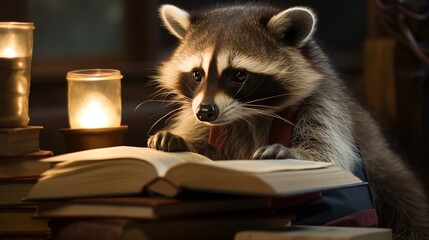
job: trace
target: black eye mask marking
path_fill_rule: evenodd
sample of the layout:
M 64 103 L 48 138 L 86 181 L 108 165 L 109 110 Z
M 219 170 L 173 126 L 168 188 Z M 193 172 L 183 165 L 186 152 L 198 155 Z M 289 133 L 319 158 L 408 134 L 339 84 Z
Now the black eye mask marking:
M 285 88 L 281 83 L 272 76 L 264 74 L 250 72 L 240 69 L 234 69 L 230 68 L 223 71 L 221 78 L 220 77 L 221 86 L 227 94 L 243 103 L 251 102 L 253 104 L 269 106 L 276 106 L 283 102 L 286 97 L 287 90 Z M 273 97 L 278 96 L 280 97 Z

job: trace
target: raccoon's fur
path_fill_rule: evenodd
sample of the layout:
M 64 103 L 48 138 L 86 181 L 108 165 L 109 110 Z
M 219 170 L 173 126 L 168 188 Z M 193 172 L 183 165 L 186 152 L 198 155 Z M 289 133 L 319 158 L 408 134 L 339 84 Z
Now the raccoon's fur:
M 282 9 L 256 4 L 245 4 L 214 8 L 193 14 L 171 5 L 163 5 L 160 10 L 163 22 L 169 31 L 180 39 L 180 43 L 170 58 L 161 65 L 156 80 L 160 87 L 160 92 L 172 96 L 181 107 L 173 112 L 172 124 L 149 138 L 147 146 L 166 151 L 194 151 L 215 159 L 231 159 L 296 158 L 317 161 L 328 161 L 351 172 L 361 159 L 362 154 L 369 176 L 371 188 L 375 197 L 380 226 L 392 228 L 396 239 L 429 239 L 426 198 L 421 185 L 396 154 L 390 149 L 377 124 L 370 115 L 354 98 L 331 66 L 329 61 L 312 37 L 316 27 L 316 17 L 312 10 L 304 7 Z M 277 112 L 299 103 L 300 107 L 289 148 L 279 144 L 267 145 L 268 134 L 273 118 L 278 118 Z M 216 149 L 207 143 L 211 127 L 219 127 L 226 136 L 224 148 Z

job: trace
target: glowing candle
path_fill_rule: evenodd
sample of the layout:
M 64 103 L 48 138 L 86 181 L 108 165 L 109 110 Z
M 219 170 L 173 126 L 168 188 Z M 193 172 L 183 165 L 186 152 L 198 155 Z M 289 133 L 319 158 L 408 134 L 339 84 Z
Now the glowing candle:
M 13 47 L 8 47 L 4 49 L 4 53 L 2 54 L 0 54 L 7 58 L 13 58 L 17 55 Z
M 95 97 L 87 101 L 86 105 L 82 108 L 77 118 L 78 123 L 78 127 L 85 128 L 98 128 L 109 127 L 119 125 L 113 121 L 117 120 L 113 117 L 117 115 L 113 112 L 109 112 L 112 108 L 111 103 L 105 100 L 101 94 L 99 98 Z
M 119 127 L 121 123 L 121 88 L 120 81 L 122 76 L 118 70 L 106 69 L 90 69 L 86 70 L 82 70 L 72 71 L 67 74 L 68 86 L 68 100 L 69 122 L 71 128 L 104 128 Z
M 30 77 L 33 42 L 33 35 L 34 23 L 6 22 L 0 22 L 0 107 L 0 127 L 25 127 L 29 124 L 28 105 L 28 101 L 30 89 L 31 75 Z

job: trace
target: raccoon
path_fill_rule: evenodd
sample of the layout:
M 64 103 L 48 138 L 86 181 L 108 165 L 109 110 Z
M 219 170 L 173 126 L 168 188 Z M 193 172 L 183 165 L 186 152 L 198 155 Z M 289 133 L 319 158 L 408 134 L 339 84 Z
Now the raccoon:
M 163 5 L 159 11 L 165 27 L 181 41 L 168 60 L 160 64 L 158 74 L 154 79 L 160 89 L 158 93 L 171 97 L 180 106 L 168 114 L 171 120 L 166 128 L 150 136 L 147 143 L 149 147 L 165 151 L 193 151 L 215 159 L 276 159 L 291 158 L 329 162 L 352 172 L 363 160 L 369 176 L 379 218 L 379 226 L 392 228 L 396 239 L 429 239 L 427 200 L 420 183 L 391 148 L 383 136 L 379 126 L 369 113 L 355 98 L 336 72 L 313 36 L 316 29 L 317 18 L 312 9 L 305 7 L 282 9 L 263 4 L 239 4 L 217 7 L 199 12 L 190 13 L 173 5 Z M 279 118 L 285 126 L 294 125 L 289 146 L 278 143 L 268 144 L 270 127 Z M 280 112 L 294 107 L 299 109 L 294 122 L 282 116 Z M 222 144 L 212 144 L 212 136 L 217 136 L 214 140 Z

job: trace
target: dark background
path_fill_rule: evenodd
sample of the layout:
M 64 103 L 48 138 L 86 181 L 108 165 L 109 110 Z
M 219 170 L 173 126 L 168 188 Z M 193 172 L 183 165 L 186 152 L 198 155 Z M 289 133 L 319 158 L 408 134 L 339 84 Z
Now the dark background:
M 147 84 L 157 65 L 175 47 L 177 40 L 162 27 L 158 15 L 159 6 L 165 3 L 174 4 L 184 9 L 191 9 L 228 1 L 218 1 L 176 0 L 169 1 L 153 0 L 149 1 L 133 0 L 39 0 L 35 1 L 15 0 L 0 2 L 0 21 L 32 21 L 36 27 L 35 32 L 31 90 L 30 97 L 30 124 L 44 126 L 41 136 L 41 147 L 59 154 L 64 153 L 64 141 L 59 129 L 68 127 L 67 110 L 67 90 L 66 73 L 71 70 L 91 68 L 112 68 L 121 70 L 124 77 L 122 81 L 122 101 L 123 105 L 122 124 L 130 126 L 126 136 L 126 145 L 144 146 L 151 127 L 169 109 L 155 103 L 147 103 L 136 109 L 139 103 L 151 98 L 154 88 Z M 391 141 L 406 158 L 412 169 L 417 172 L 425 184 L 429 183 L 427 174 L 429 166 L 428 161 L 427 94 L 429 90 L 427 68 L 401 42 L 397 41 L 383 27 L 373 0 L 273 1 L 271 3 L 280 7 L 288 7 L 297 5 L 310 7 L 316 11 L 319 19 L 316 37 L 332 60 L 336 68 L 350 85 L 356 86 L 358 96 L 362 96 L 362 102 L 368 105 L 385 130 Z M 416 34 L 427 28 L 426 22 L 411 23 Z M 386 80 L 394 86 L 393 90 L 383 85 Z M 385 39 L 393 43 L 392 49 L 385 43 Z M 420 1 L 423 5 L 423 10 L 427 10 L 427 2 Z M 420 40 L 428 40 L 427 36 L 419 35 Z M 374 99 L 388 105 L 374 104 Z M 161 127 L 165 123 L 161 121 L 154 129 Z M 369 76 L 378 76 L 375 81 Z M 400 1 L 406 3 L 411 1 Z

